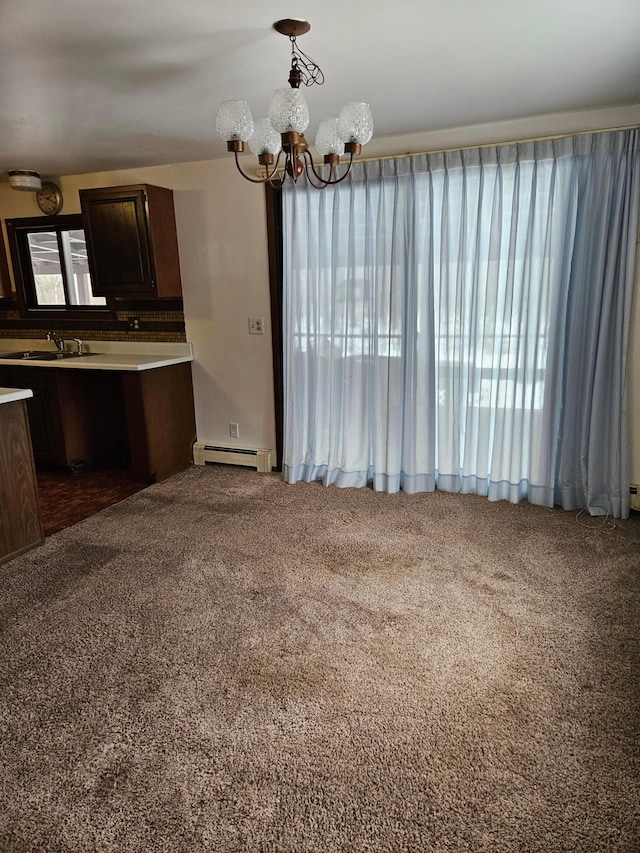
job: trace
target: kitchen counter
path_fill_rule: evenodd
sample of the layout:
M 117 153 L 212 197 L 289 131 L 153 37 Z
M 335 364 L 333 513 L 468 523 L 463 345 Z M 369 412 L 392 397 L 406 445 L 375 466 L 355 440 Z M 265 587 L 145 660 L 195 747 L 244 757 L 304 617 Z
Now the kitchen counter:
M 32 390 L 27 389 L 0 388 L 0 405 L 21 400 L 27 399 L 34 396 Z
M 72 471 L 110 459 L 126 458 L 133 478 L 148 483 L 165 479 L 192 464 L 192 450 L 196 435 L 191 366 L 193 355 L 190 343 L 83 341 L 88 355 L 49 361 L 25 358 L 0 358 L 0 385 L 15 393 L 24 388 L 33 389 L 33 399 L 26 399 L 35 463 L 59 466 Z M 57 352 L 52 343 L 43 339 L 0 339 L 0 353 Z
M 12 366 L 27 365 L 31 367 L 81 370 L 142 371 L 194 361 L 191 343 L 137 343 L 105 341 L 84 341 L 86 355 L 82 356 L 50 361 L 46 360 L 2 357 L 4 353 L 23 352 L 34 350 L 43 351 L 49 350 L 53 354 L 56 350 L 51 342 L 32 339 L 0 339 L 0 365 Z

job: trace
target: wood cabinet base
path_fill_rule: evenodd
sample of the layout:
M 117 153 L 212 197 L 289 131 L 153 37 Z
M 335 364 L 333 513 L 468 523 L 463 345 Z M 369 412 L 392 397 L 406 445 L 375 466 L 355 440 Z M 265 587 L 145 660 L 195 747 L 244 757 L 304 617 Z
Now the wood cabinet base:
M 31 440 L 36 463 L 45 466 L 64 467 L 71 471 L 117 459 L 122 461 L 128 458 L 132 478 L 147 485 L 162 480 L 190 466 L 196 434 L 191 364 L 187 362 L 138 372 L 50 369 L 31 367 L 0 368 L 0 386 L 33 389 L 33 396 L 28 402 Z
M 167 478 L 190 466 L 196 434 L 192 379 L 190 362 L 133 373 L 123 373 L 123 384 L 127 422 L 131 470 L 135 479 L 150 484 Z
M 44 537 L 30 434 L 25 402 L 21 400 L 0 405 L 0 564 L 5 562 L 43 543 Z

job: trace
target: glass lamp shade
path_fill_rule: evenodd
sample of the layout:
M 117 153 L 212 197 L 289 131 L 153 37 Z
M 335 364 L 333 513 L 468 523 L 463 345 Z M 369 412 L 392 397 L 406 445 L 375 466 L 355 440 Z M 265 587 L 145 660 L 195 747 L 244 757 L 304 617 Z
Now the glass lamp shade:
M 223 140 L 227 141 L 238 140 L 247 141 L 251 136 L 253 132 L 253 119 L 250 110 L 246 101 L 223 101 L 218 111 L 216 119 L 216 128 Z
M 371 111 L 368 104 L 360 102 L 354 102 L 343 105 L 337 120 L 337 130 L 339 138 L 345 143 L 354 142 L 363 145 L 371 140 L 373 133 L 373 123 Z
M 249 139 L 249 147 L 252 153 L 259 156 L 259 155 L 267 153 L 275 156 L 281 149 L 281 140 L 280 136 L 274 129 L 269 118 L 263 118 L 255 121 L 253 134 Z
M 337 130 L 337 118 L 330 118 L 322 121 L 319 125 L 315 140 L 315 146 L 318 152 L 322 155 L 336 154 L 340 156 L 344 154 L 345 147 L 343 141 L 339 138 Z
M 309 110 L 303 94 L 297 88 L 276 89 L 270 106 L 269 117 L 273 128 L 280 134 L 289 132 L 304 133 L 309 123 Z

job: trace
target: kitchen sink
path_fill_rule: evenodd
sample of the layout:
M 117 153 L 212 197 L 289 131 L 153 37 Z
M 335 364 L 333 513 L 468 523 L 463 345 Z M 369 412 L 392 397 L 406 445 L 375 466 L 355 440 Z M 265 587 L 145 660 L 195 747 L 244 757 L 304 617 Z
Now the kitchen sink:
M 49 361 L 66 359 L 71 358 L 85 357 L 90 353 L 80 353 L 73 351 L 57 351 L 55 352 L 48 352 L 45 354 L 34 355 L 30 357 L 35 360 L 45 360 Z
M 46 356 L 55 355 L 55 353 L 50 350 L 42 351 L 33 350 L 35 351 L 28 351 L 10 352 L 0 353 L 0 359 L 26 360 Z
M 50 350 L 44 351 L 40 351 L 34 350 L 0 354 L 0 359 L 29 360 L 38 360 L 49 361 L 62 360 L 71 358 L 86 357 L 91 353 L 80 353 L 73 351 L 54 351 Z

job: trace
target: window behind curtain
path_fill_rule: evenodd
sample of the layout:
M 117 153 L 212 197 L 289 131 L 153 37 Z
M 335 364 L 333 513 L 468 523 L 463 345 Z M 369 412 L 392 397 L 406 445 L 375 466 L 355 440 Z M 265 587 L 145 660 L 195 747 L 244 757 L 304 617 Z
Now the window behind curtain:
M 321 192 L 299 186 L 284 193 L 285 475 L 288 480 L 321 478 L 327 483 L 413 490 L 438 488 L 478 492 L 496 498 L 528 499 L 551 505 L 563 486 L 561 437 L 568 401 L 582 385 L 601 344 L 596 328 L 593 347 L 574 377 L 567 377 L 568 347 L 577 346 L 573 293 L 592 291 L 586 306 L 608 287 L 624 302 L 630 298 L 628 261 L 619 268 L 616 282 L 597 262 L 581 281 L 576 275 L 578 256 L 600 239 L 618 244 L 610 194 L 621 192 L 637 219 L 637 172 L 626 190 L 611 165 L 621 159 L 623 169 L 637 169 L 637 136 L 622 139 L 614 133 L 589 137 L 360 164 L 349 181 Z M 586 203 L 589 185 L 602 195 L 601 204 Z M 606 335 L 625 335 L 613 318 Z M 581 459 L 578 434 L 569 455 Z M 606 431 L 620 431 L 612 422 Z M 582 481 L 579 492 L 591 487 Z

